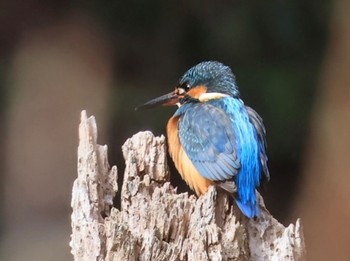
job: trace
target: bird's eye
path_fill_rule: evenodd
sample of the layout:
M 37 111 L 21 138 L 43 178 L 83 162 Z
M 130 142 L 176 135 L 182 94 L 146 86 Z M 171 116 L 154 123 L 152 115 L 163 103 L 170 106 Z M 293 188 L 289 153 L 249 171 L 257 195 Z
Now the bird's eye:
M 186 92 L 190 89 L 190 85 L 189 82 L 185 82 L 181 84 L 180 88 L 184 89 Z
M 191 87 L 189 83 L 187 82 L 186 82 L 179 84 L 176 88 L 176 93 L 180 95 L 182 95 L 186 93 L 187 93 L 187 92 L 190 88 Z

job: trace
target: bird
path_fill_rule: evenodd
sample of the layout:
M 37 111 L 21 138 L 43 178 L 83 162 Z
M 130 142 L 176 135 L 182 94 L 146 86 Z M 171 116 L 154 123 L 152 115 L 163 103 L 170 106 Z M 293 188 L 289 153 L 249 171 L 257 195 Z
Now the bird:
M 257 199 L 256 190 L 264 176 L 268 181 L 270 176 L 267 164 L 268 160 L 266 149 L 266 131 L 262 119 L 257 112 L 245 104 L 240 97 L 240 92 L 231 68 L 218 61 L 204 61 L 192 67 L 184 73 L 176 85 L 174 91 L 151 100 L 134 109 L 136 110 L 156 107 L 161 105 L 178 107 L 174 114 L 169 120 L 167 124 L 168 150 L 176 168 L 189 187 L 199 196 L 205 194 L 211 185 L 217 186 L 226 192 L 232 195 L 238 207 L 245 216 L 249 218 L 258 217 L 261 212 Z

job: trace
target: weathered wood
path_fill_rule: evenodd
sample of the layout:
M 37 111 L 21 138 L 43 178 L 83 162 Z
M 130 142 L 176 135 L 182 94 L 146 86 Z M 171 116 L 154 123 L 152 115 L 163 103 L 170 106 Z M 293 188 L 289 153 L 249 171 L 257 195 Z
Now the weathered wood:
M 81 115 L 81 122 L 79 128 L 78 169 L 78 176 L 73 185 L 72 200 L 71 204 L 73 211 L 71 217 L 72 233 L 70 245 L 75 260 L 105 260 L 106 250 L 106 238 L 105 221 L 103 216 L 108 215 L 113 204 L 113 198 L 117 190 L 117 168 L 114 166 L 110 169 L 107 158 L 107 146 L 102 146 L 97 144 L 97 129 L 96 122 L 94 117 L 87 118 L 85 110 Z
M 178 194 L 169 182 L 169 172 L 166 159 L 166 144 L 164 136 L 156 137 L 150 132 L 141 132 L 126 141 L 122 148 L 126 164 L 121 194 L 121 210 L 112 207 L 112 198 L 117 190 L 117 174 L 116 167 L 109 169 L 106 146 L 97 145 L 97 128 L 93 117 L 87 118 L 83 111 L 80 127 L 80 142 L 78 152 L 78 177 L 73 186 L 72 213 L 72 239 L 70 243 L 75 260 L 225 260 L 303 260 L 305 256 L 305 248 L 300 220 L 286 228 L 273 218 L 264 207 L 262 198 L 258 196 L 263 213 L 257 220 L 250 220 L 244 217 L 234 205 L 230 205 L 227 196 L 217 191 L 215 187 L 211 187 L 207 193 L 199 198 L 184 193 Z

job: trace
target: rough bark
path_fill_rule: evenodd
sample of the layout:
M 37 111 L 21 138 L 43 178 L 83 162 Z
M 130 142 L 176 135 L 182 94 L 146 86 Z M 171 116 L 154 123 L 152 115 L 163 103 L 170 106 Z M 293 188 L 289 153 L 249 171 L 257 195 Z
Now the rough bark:
M 234 204 L 230 204 L 227 196 L 217 191 L 215 187 L 211 187 L 205 195 L 197 198 L 186 193 L 178 194 L 169 182 L 169 171 L 167 166 L 165 136 L 156 137 L 150 132 L 141 132 L 126 141 L 122 148 L 126 164 L 121 194 L 121 210 L 113 207 L 112 200 L 117 190 L 117 167 L 109 168 L 107 157 L 107 147 L 97 145 L 97 129 L 94 117 L 87 118 L 86 113 L 82 112 L 80 128 L 80 142 L 78 152 L 78 177 L 73 186 L 72 209 L 72 239 L 70 243 L 74 260 L 241 260 L 304 260 L 305 249 L 300 219 L 286 228 L 272 217 L 266 209 L 260 196 L 259 201 L 263 211 L 259 218 L 250 220 L 241 215 Z

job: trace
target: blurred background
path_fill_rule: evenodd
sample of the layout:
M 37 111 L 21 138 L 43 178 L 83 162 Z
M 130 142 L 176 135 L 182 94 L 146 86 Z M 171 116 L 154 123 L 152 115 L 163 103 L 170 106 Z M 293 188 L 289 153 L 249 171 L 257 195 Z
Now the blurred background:
M 174 88 L 179 78 L 188 68 L 204 60 L 218 60 L 230 66 L 236 75 L 243 100 L 263 117 L 267 132 L 269 162 L 271 181 L 261 187 L 268 209 L 285 226 L 301 217 L 303 222 L 309 260 L 349 260 L 350 209 L 350 18 L 347 13 L 350 8 L 350 1 L 343 0 L 307 1 L 300 0 L 232 1 L 203 2 L 199 1 L 77 1 L 3 0 L 0 5 L 0 111 L 2 120 L 0 146 L 0 260 L 72 260 L 68 244 L 70 240 L 70 205 L 72 184 L 76 176 L 76 157 L 80 112 L 84 109 L 97 117 L 100 144 L 109 144 L 109 163 L 118 165 L 119 175 L 123 173 L 124 165 L 120 147 L 126 139 L 141 130 L 152 130 L 156 135 L 165 134 L 166 122 L 176 108 L 167 108 L 136 113 L 133 108 L 149 99 L 168 92 Z M 173 170 L 172 182 L 181 192 L 189 189 Z

